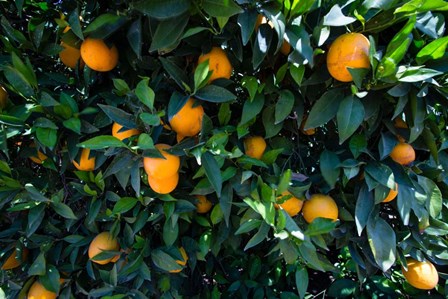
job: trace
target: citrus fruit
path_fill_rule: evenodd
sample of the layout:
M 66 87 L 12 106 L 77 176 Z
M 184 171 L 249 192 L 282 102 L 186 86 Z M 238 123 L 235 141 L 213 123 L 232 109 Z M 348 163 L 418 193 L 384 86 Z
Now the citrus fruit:
M 291 51 L 291 45 L 285 40 L 283 40 L 282 45 L 280 49 L 280 52 L 284 55 L 288 55 Z
M 112 128 L 112 136 L 113 136 L 121 140 L 124 140 L 130 137 L 138 135 L 141 133 L 139 130 L 135 129 L 126 129 L 122 130 L 123 126 L 115 122 L 114 121 Z
M 414 287 L 418 289 L 426 290 L 430 290 L 434 288 L 438 284 L 439 276 L 437 271 L 435 267 L 431 262 L 427 261 L 422 262 L 415 260 L 411 258 L 407 258 L 407 266 L 408 270 L 406 271 L 402 266 L 402 272 L 408 283 Z
M 369 40 L 363 35 L 359 33 L 346 33 L 335 39 L 328 50 L 327 59 L 327 69 L 332 77 L 342 82 L 351 82 L 353 79 L 347 68 L 370 68 L 369 54 L 370 44 Z
M 67 44 L 61 41 L 61 45 L 64 49 L 60 52 L 59 53 L 59 57 L 62 63 L 68 67 L 74 69 L 79 62 L 81 57 L 80 50 Z
M 3 270 L 8 270 L 13 269 L 21 265 L 21 261 L 18 259 L 17 258 L 17 251 L 15 248 L 13 251 L 3 264 L 1 268 Z M 27 248 L 23 248 L 21 256 L 21 260 L 23 261 L 26 260 L 26 259 L 28 255 L 28 250 Z
M 160 194 L 167 194 L 173 191 L 177 186 L 179 180 L 179 176 L 178 172 L 175 172 L 174 175 L 160 179 L 156 177 L 154 177 L 148 174 L 148 182 L 152 190 Z
M 387 196 L 382 202 L 384 203 L 389 202 L 396 198 L 396 197 L 398 194 L 398 184 L 395 184 L 395 191 L 394 189 L 390 189 L 390 190 Z
M 111 70 L 115 68 L 118 63 L 118 51 L 114 44 L 110 47 L 101 39 L 86 38 L 82 43 L 80 50 L 81 56 L 86 65 L 93 70 L 101 72 L 106 72 Z
M 198 64 L 199 64 L 209 59 L 209 71 L 213 71 L 210 78 L 209 77 L 209 82 L 219 78 L 223 78 L 230 79 L 233 69 L 233 68 L 224 50 L 218 47 L 212 47 L 212 50 L 208 53 L 200 55 L 198 59 Z
M 40 282 L 36 281 L 31 285 L 31 286 L 29 290 L 28 291 L 27 299 L 53 299 L 57 298 L 57 294 L 53 292 L 47 290 Z
M 206 213 L 212 208 L 212 202 L 208 200 L 205 196 L 201 195 L 197 195 L 196 198 L 197 198 L 196 207 L 197 208 L 196 211 L 201 214 Z
M 395 118 L 393 123 L 394 123 L 395 128 L 399 128 L 404 129 L 408 128 L 408 126 L 406 122 L 402 119 L 399 117 L 397 117 Z
M 194 106 L 195 102 L 191 97 L 180 110 L 171 118 L 169 122 L 172 130 L 176 132 L 178 137 L 178 141 L 182 140 L 185 137 L 191 137 L 197 135 L 201 131 L 202 127 L 202 121 L 204 113 L 204 108 L 200 105 Z
M 310 223 L 316 218 L 320 217 L 334 220 L 338 219 L 338 208 L 333 198 L 327 195 L 319 194 L 313 194 L 309 200 L 305 201 L 302 211 L 304 219 L 309 223 Z
M 393 160 L 399 164 L 403 165 L 407 165 L 411 163 L 415 160 L 416 156 L 415 151 L 411 145 L 407 143 L 401 142 L 399 142 L 393 149 L 390 154 L 390 156 Z
M 113 238 L 109 232 L 102 232 L 95 237 L 91 242 L 89 246 L 88 253 L 89 258 L 92 262 L 103 265 L 108 263 L 117 257 L 108 258 L 103 260 L 93 260 L 94 257 L 99 254 L 103 251 L 116 251 L 120 249 L 117 239 Z
M 84 148 L 86 149 L 82 149 L 81 154 L 79 161 L 79 164 L 77 161 L 73 160 L 73 164 L 78 170 L 83 171 L 93 171 L 95 168 L 95 157 L 93 157 L 89 158 L 90 153 L 90 149 Z
M 186 265 L 188 260 L 188 256 L 184 248 L 182 247 L 180 247 L 179 250 L 181 254 L 182 258 L 182 260 L 176 260 L 176 263 L 182 266 L 184 266 Z M 171 273 L 178 273 L 182 271 L 182 269 L 177 269 L 179 270 L 174 270 L 168 271 Z
M 30 159 L 37 164 L 42 164 L 48 157 L 40 151 L 38 149 L 37 154 L 37 156 L 30 156 L 29 159 Z
M 283 200 L 282 199 L 282 197 L 291 195 L 293 197 L 287 198 L 284 202 L 279 204 L 275 204 L 276 208 L 280 207 L 284 210 L 292 217 L 296 216 L 301 210 L 304 202 L 301 200 L 292 195 L 289 191 L 285 190 L 287 191 L 282 192 L 280 196 L 277 197 L 277 201 Z
M 0 85 L 0 109 L 2 109 L 6 108 L 7 104 L 8 96 L 8 94 L 5 88 L 4 87 Z
M 158 179 L 163 179 L 171 177 L 178 172 L 180 165 L 180 158 L 165 151 L 166 149 L 170 149 L 172 147 L 169 145 L 160 143 L 155 145 L 155 148 L 160 151 L 164 158 L 154 157 L 144 157 L 143 161 L 144 167 L 146 173 L 153 178 Z
M 245 139 L 244 142 L 245 154 L 250 157 L 258 159 L 261 159 L 266 148 L 266 141 L 260 136 L 253 136 Z

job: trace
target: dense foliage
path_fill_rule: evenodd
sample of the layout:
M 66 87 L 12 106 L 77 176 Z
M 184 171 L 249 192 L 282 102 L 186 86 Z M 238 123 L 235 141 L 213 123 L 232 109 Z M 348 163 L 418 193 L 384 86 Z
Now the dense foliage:
M 162 0 L 70 1 L 0 0 L 0 82 L 9 96 L 0 96 L 0 263 L 4 269 L 8 256 L 17 254 L 20 266 L 0 271 L 0 296 L 24 298 L 36 280 L 60 298 L 298 298 L 331 297 L 443 298 L 448 295 L 446 284 L 448 257 L 448 149 L 447 133 L 448 57 L 446 53 L 445 19 L 448 3 L 442 0 L 321 0 L 254 1 L 250 0 Z M 334 39 L 349 32 L 362 33 L 368 40 L 367 64 L 352 65 L 348 82 L 335 81 L 327 69 L 327 54 Z M 300 214 L 291 216 L 278 205 L 292 198 L 286 190 L 309 205 L 311 195 L 327 194 L 337 203 L 337 220 L 318 217 L 311 222 Z M 407 258 L 432 262 L 438 271 L 439 284 L 431 291 L 414 288 L 403 277 Z M 122 139 L 112 136 L 112 123 L 134 130 Z M 96 251 L 89 248 L 96 235 L 108 231 L 118 242 L 103 234 L 94 243 L 109 243 Z M 224 50 L 212 64 L 212 57 L 197 59 L 214 48 Z M 58 53 L 72 46 L 70 67 Z M 189 110 L 177 125 L 173 121 L 187 102 Z M 249 137 L 263 137 L 251 140 L 260 155 L 249 154 Z M 398 191 L 397 198 L 383 204 L 391 189 Z M 105 40 L 102 45 L 86 46 L 89 39 Z M 154 144 L 168 144 L 169 152 L 159 152 Z M 80 51 L 98 50 L 78 61 Z M 155 170 L 151 168 L 157 160 L 170 161 Z M 197 132 L 188 118 L 201 119 Z M 345 41 L 342 51 L 351 51 L 355 45 Z M 397 144 L 410 147 L 394 151 Z M 222 67 L 227 56 L 231 66 Z

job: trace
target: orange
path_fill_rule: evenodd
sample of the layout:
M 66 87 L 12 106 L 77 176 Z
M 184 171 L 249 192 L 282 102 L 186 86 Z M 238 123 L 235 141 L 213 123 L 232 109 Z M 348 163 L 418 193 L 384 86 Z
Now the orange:
M 91 242 L 89 246 L 88 253 L 89 258 L 95 263 L 103 265 L 108 263 L 112 261 L 112 260 L 117 261 L 116 257 L 114 257 L 102 260 L 93 260 L 94 257 L 99 254 L 103 251 L 117 251 L 120 247 L 117 239 L 113 238 L 109 232 L 102 232 L 95 237 Z
M 40 151 L 38 151 L 37 154 L 37 156 L 30 156 L 29 158 L 34 162 L 38 164 L 42 164 L 48 157 Z
M 7 104 L 8 97 L 9 97 L 7 92 L 5 88 L 4 87 L 0 85 L 0 109 L 2 109 L 6 108 Z
M 398 194 L 398 185 L 396 182 L 395 187 L 395 191 L 394 189 L 390 189 L 390 190 L 387 196 L 382 202 L 384 203 L 389 202 L 396 198 L 396 197 Z
M 439 278 L 438 273 L 435 267 L 431 262 L 427 261 L 422 262 L 415 260 L 411 258 L 407 258 L 407 264 L 408 270 L 406 271 L 402 266 L 402 272 L 408 283 L 414 287 L 418 289 L 426 290 L 430 290 L 437 286 Z
M 283 40 L 282 47 L 281 45 L 280 52 L 284 55 L 288 55 L 290 53 L 291 49 L 291 45 L 285 40 Z
M 224 50 L 218 47 L 212 47 L 212 50 L 208 53 L 200 55 L 198 59 L 198 64 L 199 64 L 209 59 L 209 71 L 213 71 L 210 78 L 209 77 L 209 82 L 219 78 L 223 78 L 230 79 L 233 69 L 233 68 Z
M 155 148 L 160 151 L 164 158 L 152 157 L 144 157 L 143 161 L 145 172 L 150 176 L 156 179 L 164 179 L 169 177 L 173 177 L 178 171 L 180 167 L 180 158 L 165 151 L 165 149 L 169 149 L 172 147 L 169 145 L 160 143 L 155 145 Z
M 198 195 L 196 196 L 197 200 L 196 205 L 197 209 L 197 213 L 203 214 L 209 212 L 213 205 L 212 202 L 208 200 L 205 196 L 201 195 Z
M 398 117 L 394 119 L 394 124 L 395 128 L 399 128 L 404 129 L 408 128 L 408 126 L 406 122 L 402 119 Z
M 301 200 L 293 196 L 290 192 L 286 190 L 286 191 L 282 192 L 280 196 L 277 197 L 277 201 L 281 201 L 282 197 L 291 195 L 293 197 L 291 197 L 280 204 L 275 204 L 276 208 L 280 207 L 284 210 L 292 217 L 296 216 L 301 210 L 304 202 Z
M 123 126 L 115 122 L 114 121 L 112 128 L 112 136 L 113 136 L 121 140 L 121 141 L 128 138 L 133 136 L 138 135 L 141 133 L 140 131 L 136 129 L 132 129 L 122 130 Z
M 64 49 L 60 52 L 59 53 L 59 57 L 62 63 L 68 67 L 74 69 L 78 63 L 83 64 L 80 61 L 81 53 L 80 55 L 80 50 L 67 44 L 61 41 L 61 45 Z
M 304 218 L 306 222 L 310 223 L 316 218 L 320 217 L 334 220 L 338 219 L 338 207 L 336 203 L 333 198 L 327 195 L 319 194 L 315 194 L 307 201 L 305 201 L 302 212 Z
M 53 299 L 57 298 L 57 294 L 53 292 L 47 290 L 40 282 L 36 281 L 31 285 L 31 286 L 28 292 L 27 299 Z
M 78 170 L 83 171 L 93 171 L 95 167 L 95 157 L 89 158 L 90 153 L 90 149 L 84 148 L 86 149 L 82 149 L 81 154 L 81 156 L 79 160 L 79 164 L 77 161 L 73 160 L 73 164 Z
M 330 74 L 333 78 L 342 82 L 349 82 L 354 80 L 346 67 L 355 68 L 370 68 L 369 54 L 370 44 L 369 40 L 363 35 L 359 33 L 347 33 L 336 38 L 329 48 L 327 56 L 327 68 Z
M 20 266 L 21 265 L 21 261 L 18 260 L 16 256 L 17 254 L 17 252 L 15 248 L 9 257 L 8 257 L 4 263 L 1 268 L 3 270 L 8 270 L 13 269 Z M 26 260 L 28 255 L 28 250 L 27 248 L 23 248 L 22 255 L 21 254 L 22 260 L 22 261 Z
M 181 254 L 182 258 L 182 260 L 176 260 L 176 263 L 182 266 L 184 266 L 186 265 L 188 260 L 188 256 L 184 248 L 182 247 L 180 247 L 179 250 Z M 168 271 L 171 273 L 178 273 L 182 271 L 182 269 L 178 269 L 180 270 L 174 270 Z
M 415 151 L 411 145 L 406 143 L 400 142 L 393 148 L 393 149 L 390 154 L 390 157 L 396 162 L 402 165 L 407 165 L 414 161 L 416 157 L 415 152 Z
M 86 38 L 82 43 L 80 50 L 82 59 L 86 63 L 88 67 L 95 71 L 104 72 L 110 71 L 116 67 L 118 63 L 118 51 L 114 44 L 110 47 L 101 39 Z
M 266 148 L 266 141 L 260 136 L 251 136 L 253 137 L 249 137 L 244 140 L 244 146 L 246 155 L 253 158 L 260 159 L 261 159 Z
M 175 172 L 172 176 L 161 179 L 152 176 L 148 174 L 148 182 L 152 190 L 160 194 L 167 194 L 173 191 L 177 186 L 179 180 L 179 176 L 178 172 Z
M 172 130 L 176 132 L 178 137 L 178 141 L 182 140 L 185 137 L 191 137 L 197 135 L 201 131 L 202 127 L 202 121 L 204 113 L 204 108 L 200 105 L 193 106 L 195 103 L 194 99 L 190 98 L 180 110 L 171 118 L 169 122 Z

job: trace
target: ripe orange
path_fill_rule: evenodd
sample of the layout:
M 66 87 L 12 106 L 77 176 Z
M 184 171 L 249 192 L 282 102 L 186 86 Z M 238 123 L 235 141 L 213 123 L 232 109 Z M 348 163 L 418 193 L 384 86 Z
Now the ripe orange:
M 112 136 L 113 136 L 121 140 L 123 140 L 133 136 L 138 135 L 141 133 L 140 131 L 136 129 L 132 129 L 122 130 L 123 126 L 115 122 L 114 121 L 112 128 Z
M 370 68 L 369 54 L 370 44 L 369 40 L 363 35 L 359 33 L 347 33 L 336 38 L 329 48 L 327 56 L 327 69 L 332 77 L 342 82 L 349 82 L 354 80 L 346 67 L 355 68 Z
M 68 67 L 74 69 L 79 62 L 81 64 L 80 60 L 81 54 L 80 55 L 80 50 L 67 44 L 61 41 L 61 45 L 64 49 L 60 52 L 59 53 L 59 57 L 62 63 Z
M 89 258 L 95 263 L 103 265 L 108 263 L 115 259 L 117 257 L 114 257 L 102 260 L 93 260 L 94 257 L 103 251 L 107 251 L 108 250 L 113 251 L 117 251 L 120 247 L 117 239 L 113 238 L 109 232 L 102 232 L 95 237 L 91 242 L 89 246 L 88 253 Z
M 2 109 L 6 108 L 7 104 L 7 101 L 9 96 L 6 90 L 3 86 L 0 85 L 0 109 Z
M 390 154 L 390 157 L 396 162 L 402 165 L 407 165 L 414 161 L 416 157 L 415 151 L 411 145 L 406 143 L 400 142 L 393 148 L 393 149 Z
M 281 207 L 292 217 L 296 216 L 302 209 L 302 207 L 304 202 L 294 196 L 293 196 L 288 199 L 286 199 L 283 203 L 279 204 L 275 204 L 275 208 Z M 283 192 L 282 191 L 281 196 L 277 197 L 277 201 L 281 200 L 283 196 L 293 195 L 288 191 L 287 190 Z
M 197 200 L 196 205 L 197 209 L 197 213 L 204 214 L 202 213 L 207 213 L 211 209 L 213 205 L 211 201 L 208 200 L 205 196 L 201 195 L 196 195 Z
M 390 190 L 387 196 L 382 202 L 384 203 L 389 202 L 396 198 L 396 197 L 398 194 L 398 185 L 396 182 L 395 187 L 395 191 L 394 189 L 390 189 Z
M 434 288 L 438 284 L 439 276 L 437 271 L 435 267 L 431 262 L 427 261 L 422 262 L 415 260 L 411 258 L 407 258 L 407 264 L 408 270 L 406 271 L 402 266 L 402 272 L 408 283 L 414 287 L 418 289 L 426 290 L 430 290 Z
M 20 266 L 21 265 L 21 261 L 18 260 L 16 256 L 17 254 L 17 252 L 15 248 L 9 257 L 8 257 L 4 263 L 1 268 L 3 270 L 8 270 L 13 269 Z M 28 250 L 27 248 L 23 248 L 22 254 L 21 257 L 22 261 L 26 260 L 28 256 Z
M 249 137 L 244 140 L 244 146 L 246 155 L 252 157 L 252 158 L 261 159 L 266 148 L 266 141 L 260 136 L 251 136 L 253 137 Z
M 188 256 L 184 248 L 182 247 L 180 247 L 179 250 L 181 254 L 182 258 L 182 260 L 176 260 L 176 263 L 182 266 L 184 266 L 186 265 L 188 260 Z M 174 270 L 168 271 L 171 273 L 178 273 L 182 271 L 182 269 L 178 269 L 180 270 Z
M 29 159 L 30 159 L 37 164 L 42 164 L 48 157 L 40 151 L 38 151 L 37 154 L 37 156 L 30 156 Z
M 336 220 L 338 219 L 338 207 L 336 203 L 333 198 L 327 195 L 319 194 L 313 194 L 309 200 L 305 201 L 302 212 L 304 218 L 306 222 L 311 223 L 314 219 L 319 217 L 331 219 Z
M 202 121 L 204 113 L 204 108 L 200 105 L 196 105 L 194 108 L 193 105 L 195 103 L 194 99 L 190 98 L 180 110 L 171 118 L 169 122 L 172 130 L 176 132 L 178 137 L 178 141 L 180 141 L 185 137 L 191 137 L 197 135 L 201 131 L 202 127 Z
M 396 117 L 394 120 L 394 124 L 395 128 L 399 128 L 404 129 L 408 128 L 408 126 L 406 122 L 402 119 L 400 117 Z
M 218 47 L 212 47 L 212 50 L 208 53 L 200 55 L 198 59 L 198 64 L 202 63 L 208 59 L 209 61 L 209 70 L 213 72 L 210 78 L 209 77 L 209 82 L 219 78 L 223 78 L 230 79 L 233 69 L 233 68 L 224 50 Z
M 95 157 L 93 157 L 89 158 L 90 153 L 90 149 L 84 148 L 86 149 L 82 149 L 81 154 L 79 161 L 79 163 L 75 160 L 73 160 L 73 164 L 78 170 L 83 171 L 93 171 L 95 168 Z
M 160 151 L 164 158 L 143 157 L 144 168 L 146 173 L 153 178 L 158 179 L 164 179 L 169 177 L 173 177 L 178 171 L 180 167 L 180 158 L 165 151 L 166 149 L 170 149 L 172 147 L 169 145 L 160 143 L 155 145 L 155 148 Z
M 117 66 L 118 62 L 118 51 L 114 44 L 110 47 L 101 39 L 86 38 L 81 45 L 80 52 L 81 50 L 81 56 L 83 60 L 87 65 L 87 66 L 93 70 L 101 72 L 105 72 L 109 71 L 113 69 Z
M 152 190 L 160 194 L 167 194 L 173 191 L 177 186 L 179 180 L 179 176 L 178 172 L 175 172 L 172 176 L 160 179 L 152 176 L 148 174 L 148 182 Z
M 27 299 L 53 299 L 57 298 L 57 294 L 53 292 L 47 290 L 39 281 L 35 281 L 31 286 L 28 292 Z
M 280 52 L 284 55 L 288 55 L 291 51 L 291 45 L 285 40 L 283 40 L 282 45 L 280 49 Z

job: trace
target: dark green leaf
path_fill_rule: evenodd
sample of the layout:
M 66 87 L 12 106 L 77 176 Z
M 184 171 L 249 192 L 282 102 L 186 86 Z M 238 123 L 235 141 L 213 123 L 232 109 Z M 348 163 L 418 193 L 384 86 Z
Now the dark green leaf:
M 78 134 L 81 134 L 81 120 L 78 118 L 74 117 L 67 120 L 63 121 L 63 126 L 67 128 Z
M 304 130 L 315 128 L 322 125 L 326 123 L 333 118 L 336 114 L 338 110 L 343 97 L 342 91 L 337 89 L 331 89 L 322 95 L 322 97 L 317 100 L 312 107 L 304 127 Z
M 340 279 L 335 280 L 329 287 L 327 295 L 333 297 L 337 298 L 354 297 L 356 290 L 358 286 L 356 282 L 349 279 L 340 278 Z
M 300 299 L 302 299 L 305 297 L 309 282 L 309 278 L 307 270 L 304 266 L 300 266 L 296 269 L 295 276 L 295 281 L 296 287 L 300 297 Z
M 73 212 L 71 208 L 67 205 L 63 203 L 59 202 L 52 202 L 51 205 L 55 211 L 57 213 L 63 217 L 67 219 L 72 219 L 76 220 L 78 219 Z
M 114 206 L 112 213 L 117 214 L 119 213 L 120 214 L 124 213 L 130 210 L 137 204 L 138 200 L 137 198 L 129 197 L 123 197 L 119 199 Z
M 133 115 L 126 112 L 118 108 L 112 106 L 100 104 L 97 104 L 111 120 L 118 123 L 123 126 L 127 128 L 136 128 L 137 126 L 134 120 L 135 117 Z
M 174 45 L 179 42 L 185 28 L 188 22 L 189 18 L 189 14 L 185 14 L 174 19 L 164 20 L 159 23 L 153 37 L 151 45 L 149 51 L 163 50 L 168 48 Z
M 258 68 L 268 53 L 269 48 L 272 40 L 272 29 L 266 24 L 262 24 L 259 28 L 256 37 L 255 44 L 253 50 L 252 62 L 254 70 Z
M 331 219 L 327 219 L 318 217 L 310 224 L 308 226 L 305 232 L 304 231 L 305 235 L 309 236 L 313 236 L 325 234 L 330 232 L 334 230 L 338 224 L 339 222 Z
M 77 145 L 79 147 L 83 148 L 87 148 L 95 150 L 98 149 L 102 149 L 110 147 L 126 147 L 126 145 L 116 137 L 107 135 L 102 135 L 104 136 L 97 136 L 92 138 Z
M 275 109 L 275 124 L 276 124 L 280 123 L 286 119 L 286 118 L 291 112 L 293 108 L 295 101 L 294 95 L 291 91 L 287 90 L 281 90 L 279 99 L 276 104 Z
M 142 39 L 142 26 L 141 24 L 142 22 L 140 18 L 136 20 L 129 26 L 129 28 L 127 32 L 127 39 L 132 49 L 139 59 L 141 57 Z
M 37 128 L 36 131 L 36 135 L 39 141 L 44 145 L 52 149 L 56 145 L 57 139 L 57 132 L 59 132 L 55 129 L 45 128 Z
M 143 0 L 133 4 L 133 8 L 145 14 L 157 19 L 165 19 L 174 18 L 188 11 L 190 4 L 191 0 Z
M 189 81 L 186 75 L 182 69 L 178 67 L 175 63 L 169 60 L 168 58 L 161 57 L 159 58 L 164 68 L 171 77 L 178 85 L 183 90 L 184 90 L 190 93 L 191 89 L 187 83 L 189 82 Z
M 320 156 L 320 168 L 322 175 L 331 188 L 334 188 L 335 185 L 338 180 L 340 172 L 340 167 L 339 169 L 340 161 L 340 160 L 338 156 L 334 153 L 330 151 L 326 150 L 325 149 Z
M 143 78 L 137 85 L 135 91 L 135 93 L 138 99 L 151 110 L 153 109 L 155 94 L 153 90 L 148 86 L 149 79 L 147 78 Z
M 356 201 L 355 216 L 355 221 L 357 229 L 358 235 L 360 236 L 368 221 L 370 213 L 371 213 L 374 207 L 374 200 L 371 192 L 367 188 L 364 184 L 363 184 L 360 190 Z
M 245 124 L 251 120 L 258 115 L 261 111 L 264 105 L 265 99 L 264 94 L 260 93 L 257 93 L 252 101 L 247 100 L 244 102 L 240 125 L 240 126 Z
M 270 226 L 265 222 L 263 222 L 260 227 L 257 233 L 249 240 L 244 248 L 244 252 L 245 251 L 257 245 L 263 241 L 267 236 L 270 229 Z
M 223 0 L 203 0 L 202 2 L 202 6 L 205 11 L 211 16 L 216 17 L 230 17 L 236 14 L 238 14 L 244 12 L 244 10 L 240 7 L 233 1 Z
M 84 31 L 84 35 L 94 38 L 101 39 L 105 39 L 121 28 L 127 21 L 126 17 L 122 15 L 116 15 L 108 13 L 100 15 L 95 18 L 92 23 L 90 23 Z
M 262 114 L 262 120 L 265 131 L 265 138 L 270 138 L 277 135 L 283 127 L 283 123 L 277 124 L 275 124 L 275 107 L 273 106 L 269 106 L 264 109 L 264 110 Z
M 365 112 L 364 107 L 361 102 L 358 98 L 353 96 L 349 96 L 344 99 L 340 104 L 337 114 L 337 118 L 339 135 L 339 143 L 341 144 L 351 136 L 358 128 L 364 119 Z
M 38 275 L 45 275 L 46 273 L 46 264 L 45 255 L 42 251 L 33 262 L 28 270 L 28 274 L 29 276 Z
M 198 98 L 205 101 L 217 103 L 232 101 L 236 99 L 236 96 L 225 88 L 215 85 L 208 85 L 203 88 L 197 91 L 195 95 Z
M 371 216 L 367 224 L 367 233 L 369 241 L 370 248 L 372 252 L 376 262 L 382 271 L 386 271 L 390 269 L 390 267 L 394 265 L 396 257 L 396 239 L 395 232 L 386 221 L 381 218 L 377 215 L 377 217 Z
M 58 269 L 53 265 L 48 265 L 46 272 L 44 276 L 40 276 L 39 279 L 40 281 L 47 290 L 56 293 L 58 293 L 60 288 L 60 275 Z
M 206 175 L 213 187 L 217 194 L 218 198 L 221 196 L 222 184 L 222 178 L 220 168 L 216 160 L 213 155 L 209 152 L 207 151 L 202 154 L 201 159 L 202 164 L 205 170 Z
M 161 269 L 167 271 L 177 270 L 181 270 L 183 268 L 178 264 L 177 264 L 175 260 L 169 255 L 163 251 L 159 249 L 156 249 L 151 251 L 151 258 L 155 265 Z

